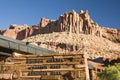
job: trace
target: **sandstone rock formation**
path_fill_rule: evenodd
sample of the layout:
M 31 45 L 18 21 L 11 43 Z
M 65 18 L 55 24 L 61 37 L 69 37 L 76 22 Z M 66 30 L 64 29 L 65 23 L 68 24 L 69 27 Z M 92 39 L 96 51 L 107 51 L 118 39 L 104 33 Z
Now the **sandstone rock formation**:
M 110 28 L 100 27 L 97 23 L 93 22 L 93 21 L 90 17 L 88 13 L 88 11 L 81 11 L 80 14 L 76 13 L 73 9 L 71 12 L 67 13 L 64 14 L 60 16 L 58 20 L 56 20 L 56 21 L 43 18 L 41 19 L 40 26 L 40 34 L 43 33 L 41 34 L 45 33 L 60 32 L 67 32 L 79 34 L 81 33 L 86 34 L 97 35 L 95 36 L 103 37 L 109 40 L 116 42 L 120 42 L 120 30 Z
M 3 34 L 3 35 L 11 38 L 16 39 L 16 37 L 18 33 L 16 30 L 8 29 L 10 30 L 6 30 Z
M 120 43 L 120 30 L 109 28 L 104 28 L 106 27 L 100 29 L 102 29 L 102 37 L 103 37 L 111 41 Z
M 88 14 L 88 11 L 81 11 L 80 14 L 76 13 L 73 9 L 71 12 L 67 13 L 64 14 L 60 16 L 58 20 L 56 20 L 56 21 L 43 18 L 42 18 L 40 23 L 41 31 L 43 31 L 43 33 L 59 32 L 63 32 L 65 31 L 67 32 L 81 34 L 79 33 L 91 34 L 99 36 L 101 35 L 101 28 L 100 30 L 98 24 L 94 23 Z
M 119 43 L 120 41 L 120 30 L 109 28 L 102 27 L 100 26 L 91 19 L 88 13 L 88 11 L 83 11 L 81 10 L 79 14 L 77 13 L 73 10 L 71 12 L 65 13 L 58 18 L 58 20 L 50 20 L 45 18 L 41 18 L 40 24 L 31 26 L 23 25 L 24 26 L 17 25 L 15 24 L 11 25 L 9 29 L 4 31 L 0 31 L 0 33 L 6 36 L 16 39 L 24 39 L 31 36 L 38 34 L 43 34 L 55 32 L 67 32 L 79 34 L 84 33 L 82 34 L 87 34 L 94 35 L 99 37 L 103 37 L 107 39 L 112 41 L 117 42 Z
M 2 34 L 5 36 L 10 37 L 14 39 L 24 39 L 25 37 L 24 38 L 24 33 L 20 34 L 18 34 L 28 27 L 27 25 L 23 25 L 11 24 L 8 30 L 5 30 Z
M 0 30 L 0 34 L 3 34 L 5 30 Z

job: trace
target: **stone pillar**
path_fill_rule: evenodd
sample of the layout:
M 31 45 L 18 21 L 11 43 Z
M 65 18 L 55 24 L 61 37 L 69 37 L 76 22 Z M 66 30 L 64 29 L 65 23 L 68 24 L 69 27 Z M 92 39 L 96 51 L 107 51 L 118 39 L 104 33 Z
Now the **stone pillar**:
M 72 25 L 73 27 L 72 22 L 72 15 L 70 15 L 70 33 L 72 33 Z

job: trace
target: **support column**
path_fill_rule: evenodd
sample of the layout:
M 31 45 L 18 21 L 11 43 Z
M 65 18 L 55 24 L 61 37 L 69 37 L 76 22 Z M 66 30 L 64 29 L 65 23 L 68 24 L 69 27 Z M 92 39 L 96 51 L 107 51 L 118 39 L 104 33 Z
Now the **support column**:
M 89 76 L 89 72 L 87 59 L 87 53 L 84 53 L 84 56 L 85 68 L 86 80 L 90 80 Z

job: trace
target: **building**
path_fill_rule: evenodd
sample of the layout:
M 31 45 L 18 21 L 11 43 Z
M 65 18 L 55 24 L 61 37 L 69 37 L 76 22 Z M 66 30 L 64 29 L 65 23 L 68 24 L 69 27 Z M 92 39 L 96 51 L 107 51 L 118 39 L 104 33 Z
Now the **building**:
M 6 37 L 0 35 L 0 79 L 9 80 L 7 79 L 16 80 L 76 80 L 89 80 L 89 74 L 87 60 L 85 54 L 58 54 L 52 51 L 46 49 L 31 45 L 31 44 L 17 40 L 16 40 Z

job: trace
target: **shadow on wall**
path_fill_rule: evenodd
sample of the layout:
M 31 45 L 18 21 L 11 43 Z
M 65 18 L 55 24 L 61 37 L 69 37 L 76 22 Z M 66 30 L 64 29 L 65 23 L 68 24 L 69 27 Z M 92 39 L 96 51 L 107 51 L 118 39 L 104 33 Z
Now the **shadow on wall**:
M 71 72 L 69 72 L 63 75 L 64 80 L 74 80 L 74 78 L 72 76 Z

